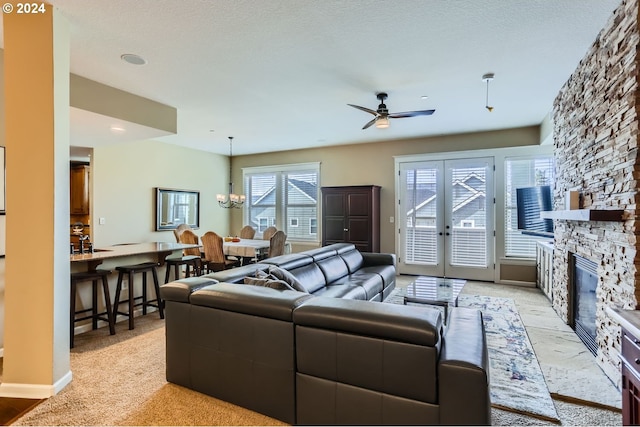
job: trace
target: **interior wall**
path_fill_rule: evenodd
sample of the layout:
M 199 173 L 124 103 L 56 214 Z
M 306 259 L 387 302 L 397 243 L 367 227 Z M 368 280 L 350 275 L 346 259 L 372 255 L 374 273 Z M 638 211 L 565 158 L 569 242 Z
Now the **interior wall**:
M 261 166 L 311 162 L 321 162 L 321 186 L 363 185 L 370 184 L 381 186 L 380 229 L 381 243 L 380 252 L 395 253 L 395 225 L 389 221 L 395 214 L 395 193 L 394 156 L 431 153 L 439 153 L 456 151 L 538 145 L 540 141 L 539 126 L 526 127 L 487 132 L 462 134 L 405 140 L 336 146 L 242 156 L 234 156 L 233 163 L 234 181 L 237 187 L 242 181 L 242 168 Z M 231 230 L 239 230 L 242 226 L 242 210 L 232 212 Z
M 94 247 L 99 247 L 123 243 L 159 241 L 172 242 L 176 240 L 171 230 L 155 231 L 155 187 L 200 191 L 200 228 L 196 232 L 199 236 L 210 230 L 222 235 L 229 234 L 229 211 L 218 207 L 215 194 L 227 192 L 229 168 L 227 156 L 182 147 L 155 141 L 141 141 L 94 148 L 91 164 L 92 170 L 92 226 Z M 104 218 L 104 224 L 99 224 L 99 218 Z
M 636 309 L 640 294 L 637 284 L 640 277 L 639 270 L 637 205 L 640 201 L 638 174 L 640 168 L 638 128 L 640 89 L 638 84 L 640 59 L 638 48 L 640 41 L 640 3 L 636 0 L 623 0 L 570 78 L 561 89 L 554 103 L 554 133 L 556 164 L 555 209 L 563 209 L 565 192 L 571 190 L 581 192 L 584 209 L 621 209 L 625 211 L 625 220 L 607 222 L 557 220 L 554 235 L 553 290 L 553 307 L 564 320 L 568 321 L 570 309 L 574 304 L 569 295 L 571 254 L 577 254 L 597 264 L 598 284 L 596 294 L 597 361 L 613 382 L 620 385 L 620 327 L 607 313 L 606 308 Z

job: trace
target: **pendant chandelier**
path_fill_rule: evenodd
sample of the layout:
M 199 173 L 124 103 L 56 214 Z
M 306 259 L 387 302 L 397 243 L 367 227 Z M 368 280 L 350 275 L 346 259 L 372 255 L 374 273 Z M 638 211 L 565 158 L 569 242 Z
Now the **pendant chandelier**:
M 236 194 L 233 192 L 232 171 L 232 145 L 233 137 L 230 135 L 229 140 L 230 147 L 229 154 L 229 190 L 228 194 L 217 194 L 216 198 L 220 206 L 224 208 L 241 208 L 245 201 L 246 197 L 242 194 Z

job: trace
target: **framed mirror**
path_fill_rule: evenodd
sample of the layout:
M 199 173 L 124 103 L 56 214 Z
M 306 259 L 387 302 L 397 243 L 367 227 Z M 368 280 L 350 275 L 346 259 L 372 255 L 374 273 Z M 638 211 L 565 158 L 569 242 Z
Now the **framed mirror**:
M 199 228 L 199 201 L 200 195 L 199 191 L 182 190 L 162 188 L 156 188 L 156 231 L 165 230 L 173 230 L 180 224 L 184 223 L 195 229 Z

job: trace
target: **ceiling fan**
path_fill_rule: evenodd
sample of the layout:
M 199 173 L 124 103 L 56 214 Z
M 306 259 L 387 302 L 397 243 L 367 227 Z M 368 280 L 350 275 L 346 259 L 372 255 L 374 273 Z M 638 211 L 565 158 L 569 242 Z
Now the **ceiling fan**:
M 377 99 L 381 101 L 376 111 L 368 108 L 352 104 L 346 104 L 352 107 L 356 108 L 374 115 L 375 116 L 372 120 L 365 124 L 362 129 L 366 129 L 375 123 L 377 128 L 385 128 L 389 127 L 389 118 L 404 118 L 408 117 L 432 115 L 436 110 L 425 110 L 394 113 L 390 113 L 384 103 L 385 99 L 388 97 L 387 93 L 381 92 L 376 94 Z

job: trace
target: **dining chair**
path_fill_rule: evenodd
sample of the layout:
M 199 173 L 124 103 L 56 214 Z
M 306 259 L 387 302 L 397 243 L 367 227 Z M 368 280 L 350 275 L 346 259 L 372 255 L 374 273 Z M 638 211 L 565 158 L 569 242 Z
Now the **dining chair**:
M 268 253 L 269 258 L 285 254 L 285 244 L 287 236 L 282 230 L 277 230 L 270 239 L 270 245 Z
M 174 270 L 174 280 L 180 280 L 180 270 L 183 265 L 185 268 L 185 277 L 191 277 L 191 266 L 193 269 L 193 276 L 200 276 L 202 273 L 202 266 L 201 255 L 199 247 L 194 248 L 183 249 L 182 255 L 178 256 L 170 255 L 165 258 L 166 269 L 165 276 L 165 283 L 169 282 L 172 266 Z M 190 229 L 185 229 L 180 235 L 178 243 L 191 244 L 199 244 L 199 237 Z
M 207 273 L 212 272 L 221 271 L 233 267 L 240 266 L 240 260 L 236 259 L 227 259 L 224 254 L 223 245 L 223 238 L 214 232 L 208 230 L 201 238 L 205 253 L 204 266 L 206 269 Z
M 192 232 L 192 228 L 187 224 L 179 224 L 173 231 L 177 243 L 180 243 L 180 236 L 184 230 L 191 230 Z
M 200 247 L 195 247 L 182 250 L 185 256 L 197 256 L 198 258 L 196 262 L 196 269 L 194 275 L 198 276 L 202 275 L 202 253 Z M 189 244 L 193 244 L 200 245 L 200 238 L 190 229 L 185 229 L 180 236 L 180 243 Z
M 264 230 L 262 236 L 263 236 L 263 240 L 270 240 L 270 239 L 277 230 L 277 228 L 273 226 L 270 226 Z
M 246 225 L 241 229 L 239 238 L 244 239 L 253 239 L 255 235 L 256 231 L 252 226 L 248 225 Z

